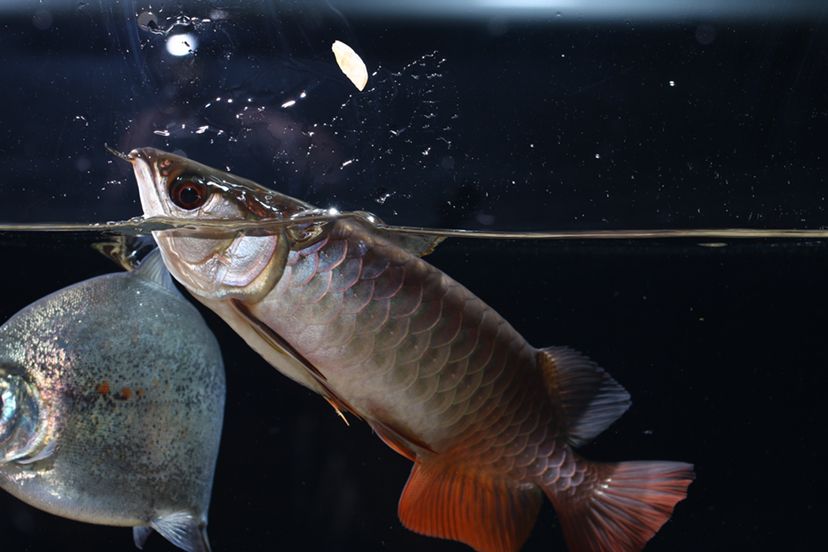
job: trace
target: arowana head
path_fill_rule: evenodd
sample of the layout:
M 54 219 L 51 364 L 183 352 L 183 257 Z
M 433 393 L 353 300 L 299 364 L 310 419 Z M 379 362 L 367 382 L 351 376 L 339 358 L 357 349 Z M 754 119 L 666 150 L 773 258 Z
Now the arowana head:
M 148 217 L 166 217 L 189 223 L 223 221 L 227 222 L 285 220 L 296 214 L 313 209 L 311 205 L 265 188 L 254 182 L 207 166 L 177 155 L 150 148 L 137 148 L 124 157 L 132 164 L 137 181 L 144 215 Z M 153 232 L 168 269 L 192 294 L 205 299 L 221 299 L 229 297 L 256 297 L 267 293 L 281 274 L 289 247 L 283 231 L 278 229 L 271 234 L 248 235 L 213 229 L 207 232 L 171 230 Z

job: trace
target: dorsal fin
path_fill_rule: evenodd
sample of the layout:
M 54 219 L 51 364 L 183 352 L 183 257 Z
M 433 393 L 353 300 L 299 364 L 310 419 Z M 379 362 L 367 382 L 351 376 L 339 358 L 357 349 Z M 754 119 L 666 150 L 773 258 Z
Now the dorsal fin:
M 154 240 L 151 236 L 136 236 L 118 235 L 99 242 L 93 243 L 92 247 L 106 257 L 122 268 L 128 271 L 134 270 L 140 258 L 143 257 L 145 252 L 154 249 L 156 246 Z
M 414 255 L 419 257 L 423 257 L 432 253 L 441 242 L 445 240 L 445 236 L 434 235 L 434 234 L 419 233 L 408 228 L 404 229 L 386 224 L 372 213 L 364 211 L 357 211 L 352 214 L 358 217 L 361 223 L 369 227 L 373 233 L 381 236 L 388 241 Z
M 606 372 L 584 355 L 566 347 L 551 347 L 539 351 L 539 363 L 544 373 L 547 385 L 553 401 L 561 405 L 567 429 L 569 443 L 576 447 L 584 444 L 598 435 L 622 415 L 629 407 L 631 403 L 629 393 Z
M 381 234 L 384 238 L 401 248 L 418 257 L 423 257 L 432 253 L 441 242 L 445 240 L 445 237 L 424 234 L 408 233 L 400 233 L 384 229 L 378 229 L 377 232 Z
M 163 261 L 161 254 L 160 249 L 156 248 L 145 257 L 133 272 L 134 275 L 156 283 L 168 290 L 177 293 L 179 293 L 173 282 L 172 278 Z

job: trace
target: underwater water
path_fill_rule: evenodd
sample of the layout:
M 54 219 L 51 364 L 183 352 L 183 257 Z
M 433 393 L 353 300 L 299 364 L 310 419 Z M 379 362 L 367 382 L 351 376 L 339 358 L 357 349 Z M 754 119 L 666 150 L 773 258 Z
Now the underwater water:
M 480 8 L 466 13 L 384 12 L 369 2 L 125 2 L 11 2 L 0 8 L 0 54 L 7 80 L 0 93 L 0 161 L 3 167 L 0 248 L 4 255 L 0 321 L 57 288 L 118 268 L 91 246 L 109 237 L 101 233 L 26 232 L 15 224 L 112 222 L 142 214 L 131 168 L 105 152 L 104 142 L 124 151 L 143 145 L 179 152 L 325 208 L 371 210 L 388 224 L 487 231 L 572 231 L 710 228 L 807 229 L 812 234 L 775 238 L 581 239 L 551 240 L 449 239 L 426 258 L 492 306 L 535 346 L 568 345 L 589 355 L 631 392 L 633 408 L 582 451 L 593 460 L 663 459 L 693 462 L 697 480 L 647 550 L 762 550 L 815 548 L 824 511 L 821 441 L 826 416 L 820 402 L 825 387 L 828 245 L 824 240 L 828 106 L 828 39 L 825 8 L 804 2 L 802 12 L 788 14 L 772 2 L 760 13 L 693 11 L 651 17 L 558 10 L 531 14 Z M 201 310 L 221 345 L 227 374 L 226 414 L 210 512 L 209 536 L 214 550 L 467 550 L 460 544 L 420 536 L 402 528 L 395 510 L 411 466 L 356 420 L 347 428 L 325 401 L 275 372 L 214 314 Z M 89 550 L 131 550 L 130 530 L 77 523 L 36 510 L 0 492 L 0 535 L 3 550 L 47 551 L 71 543 Z M 329 50 L 334 39 L 353 45 L 369 66 L 369 85 L 361 94 L 342 76 Z M 547 502 L 524 550 L 564 549 L 563 533 Z M 154 534 L 146 550 L 175 550 Z
M 822 242 L 742 242 L 718 248 L 701 247 L 692 242 L 559 242 L 448 240 L 429 257 L 431 262 L 459 280 L 494 307 L 535 345 L 569 345 L 589 354 L 626 387 L 634 400 L 630 411 L 582 452 L 595 460 L 678 459 L 695 462 L 697 478 L 669 521 L 650 543 L 649 550 L 772 549 L 787 544 L 808 548 L 817 530 L 820 513 L 819 451 L 824 417 L 820 399 L 826 380 L 827 345 L 824 335 L 828 294 L 822 275 L 828 268 L 828 252 Z M 315 549 L 464 550 L 464 545 L 420 537 L 402 528 L 396 518 L 396 504 L 411 464 L 382 444 L 366 425 L 355 421 L 347 428 L 323 400 L 278 374 L 246 346 L 221 320 L 204 310 L 205 318 L 222 346 L 227 375 L 226 417 L 210 513 L 210 539 L 215 550 L 265 550 L 277 545 Z M 48 240 L 4 239 L 3 247 L 14 260 L 3 273 L 3 318 L 52 290 L 113 269 L 114 265 L 81 240 L 53 234 Z M 49 516 L 3 493 L 1 527 L 8 550 L 48 550 L 70 540 L 93 550 L 130 549 L 129 530 L 81 524 Z M 563 549 L 563 540 L 551 506 L 545 505 L 525 550 Z M 174 549 L 155 534 L 147 545 L 148 551 Z

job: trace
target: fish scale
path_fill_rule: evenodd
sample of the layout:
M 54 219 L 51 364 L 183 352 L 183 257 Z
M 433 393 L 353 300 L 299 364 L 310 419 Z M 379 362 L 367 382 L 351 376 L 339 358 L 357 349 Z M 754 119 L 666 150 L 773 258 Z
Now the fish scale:
M 302 344 L 296 348 L 324 374 L 333 388 L 337 389 L 360 414 L 371 420 L 373 407 L 392 417 L 395 425 L 418 435 L 435 450 L 450 449 L 471 425 L 487 422 L 466 414 L 466 406 L 475 393 L 482 392 L 491 400 L 493 394 L 518 391 L 517 386 L 498 386 L 496 381 L 509 363 L 509 375 L 525 372 L 542 386 L 535 364 L 534 350 L 504 321 L 464 288 L 417 257 L 400 252 L 369 236 L 357 224 L 340 221 L 324 242 L 290 254 L 284 274 L 271 293 L 251 310 L 259 319 L 279 321 L 271 327 L 288 341 Z M 448 362 L 453 349 L 462 357 L 474 356 L 480 347 L 469 348 L 468 342 L 458 338 L 462 328 L 470 334 L 498 335 L 497 348 L 502 354 L 490 354 L 486 346 L 480 352 L 491 360 L 474 365 L 479 384 L 457 397 L 457 384 L 476 380 L 467 378 L 468 363 Z M 371 308 L 360 290 L 377 289 L 397 288 L 396 293 L 388 297 L 390 313 L 385 323 L 361 335 L 349 313 Z M 395 327 L 395 320 L 408 319 L 404 336 L 391 330 L 395 362 L 388 368 L 384 342 L 377 346 L 373 337 Z M 487 436 L 493 443 L 512 440 L 508 425 Z M 299 336 L 303 328 L 323 326 L 328 331 L 316 332 L 318 343 Z M 448 402 L 448 410 L 437 418 L 428 406 Z M 388 385 L 376 391 L 363 383 L 376 377 Z M 304 290 L 321 288 L 321 283 L 330 282 L 320 299 Z M 313 306 L 329 303 L 333 312 L 321 312 Z M 509 423 L 516 413 L 504 413 L 502 418 Z M 520 401 L 505 404 L 517 412 Z M 489 384 L 494 385 L 493 390 L 480 391 Z M 355 266 L 362 268 L 358 274 L 352 273 Z M 487 310 L 485 326 L 480 325 Z

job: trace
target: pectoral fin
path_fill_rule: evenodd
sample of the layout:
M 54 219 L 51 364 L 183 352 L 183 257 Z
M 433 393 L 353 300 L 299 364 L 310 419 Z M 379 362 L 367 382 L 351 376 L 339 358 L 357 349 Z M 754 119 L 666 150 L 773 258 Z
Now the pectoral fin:
M 41 450 L 31 457 L 26 457 L 15 460 L 16 464 L 25 465 L 32 464 L 47 459 L 52 456 L 56 448 L 57 442 L 56 440 L 52 440 Z
M 352 407 L 343 399 L 336 394 L 327 384 L 327 378 L 311 363 L 289 343 L 260 319 L 255 316 L 246 304 L 234 298 L 231 303 L 237 314 L 247 321 L 249 325 L 273 350 L 289 361 L 292 367 L 304 370 L 317 384 L 323 397 L 332 405 L 338 415 L 344 419 L 343 412 L 348 412 L 359 418 L 361 418 Z
M 237 299 L 232 299 L 231 302 L 236 311 L 246 320 L 257 333 L 275 349 L 284 355 L 290 358 L 303 367 L 319 382 L 324 382 L 328 380 L 319 370 L 308 361 L 291 345 L 261 320 L 254 315 L 246 304 Z

